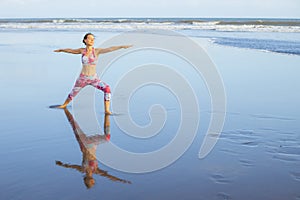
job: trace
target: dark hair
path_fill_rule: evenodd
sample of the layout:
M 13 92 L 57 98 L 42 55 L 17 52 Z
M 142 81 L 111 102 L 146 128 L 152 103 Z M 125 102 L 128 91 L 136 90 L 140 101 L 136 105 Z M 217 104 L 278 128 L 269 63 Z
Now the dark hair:
M 83 42 L 86 46 L 86 44 L 84 40 L 86 40 L 89 35 L 95 36 L 91 33 L 86 33 L 83 39 Z

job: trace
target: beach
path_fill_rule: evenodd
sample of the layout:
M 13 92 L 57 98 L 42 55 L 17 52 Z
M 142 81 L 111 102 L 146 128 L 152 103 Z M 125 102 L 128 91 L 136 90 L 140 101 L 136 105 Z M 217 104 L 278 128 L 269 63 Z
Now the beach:
M 299 32 L 295 31 L 291 33 L 266 31 L 261 33 L 242 30 L 234 31 L 195 30 L 192 28 L 179 30 L 180 34 L 184 34 L 201 47 L 217 69 L 222 81 L 226 96 L 225 122 L 216 144 L 208 155 L 200 160 L 199 151 L 209 126 L 212 114 L 211 95 L 204 77 L 196 74 L 193 69 L 189 69 L 190 63 L 177 60 L 176 56 L 169 56 L 164 52 L 155 53 L 153 49 L 137 51 L 123 55 L 113 62 L 102 77 L 104 81 L 111 85 L 113 95 L 112 106 L 113 111 L 117 109 L 117 103 L 124 98 L 124 94 L 116 92 L 118 80 L 135 67 L 150 63 L 165 66 L 177 72 L 186 79 L 195 94 L 200 109 L 188 112 L 200 116 L 195 137 L 182 155 L 175 161 L 160 169 L 146 173 L 133 173 L 115 168 L 99 160 L 99 168 L 106 172 L 101 175 L 94 175 L 95 186 L 88 190 L 84 183 L 84 173 L 58 165 L 57 161 L 78 166 L 82 166 L 82 152 L 71 125 L 64 111 L 60 109 L 50 109 L 49 105 L 62 104 L 80 72 L 81 67 L 80 56 L 54 53 L 55 48 L 80 48 L 83 35 L 88 31 L 92 31 L 96 37 L 95 47 L 129 29 L 101 29 L 93 28 L 87 23 L 88 29 L 73 27 L 53 28 L 34 22 L 39 28 L 22 27 L 29 23 L 22 24 L 17 27 L 3 27 L 11 24 L 2 23 L 0 35 L 1 69 L 0 77 L 1 97 L 1 128 L 0 152 L 2 160 L 0 167 L 0 199 L 15 199 L 172 199 L 300 199 L 300 157 L 299 94 L 300 84 L 298 76 L 300 72 L 299 39 Z M 176 137 L 176 131 L 183 120 L 193 121 L 180 107 L 180 95 L 157 83 L 144 85 L 134 93 L 129 105 L 128 112 L 110 116 L 110 140 L 99 144 L 98 156 L 104 156 L 130 163 L 123 157 L 115 157 L 109 152 L 100 151 L 102 146 L 112 143 L 128 151 L 138 153 L 152 152 L 163 147 Z M 91 106 L 98 124 L 90 124 L 93 118 L 79 113 L 87 111 L 86 104 L 70 105 L 68 109 L 86 135 L 104 134 L 103 93 L 97 91 Z M 165 122 L 155 135 L 148 138 L 136 138 L 122 130 L 117 121 L 130 115 L 140 129 L 144 129 L 154 119 L 160 119 L 155 110 L 149 115 L 149 107 L 159 104 L 164 108 Z M 81 93 L 81 97 L 90 92 L 94 92 L 94 88 L 90 87 Z M 166 74 L 159 74 L 171 80 L 173 76 Z M 269 47 L 262 49 L 262 45 L 252 46 L 256 42 Z M 238 46 L 235 44 L 246 44 L 246 40 L 250 46 Z M 132 29 L 142 22 L 135 21 Z M 290 49 L 286 48 L 286 44 L 292 44 Z M 114 28 L 122 25 L 114 23 Z M 104 25 L 111 28 L 112 24 Z M 123 85 L 125 91 L 128 85 Z

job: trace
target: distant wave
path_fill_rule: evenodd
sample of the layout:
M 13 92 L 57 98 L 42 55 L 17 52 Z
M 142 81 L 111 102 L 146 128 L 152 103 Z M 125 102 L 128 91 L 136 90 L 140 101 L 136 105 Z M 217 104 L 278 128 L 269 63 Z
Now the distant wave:
M 279 53 L 286 54 L 296 55 L 300 55 L 300 43 L 298 42 L 285 41 L 277 40 L 264 39 L 244 38 L 229 38 L 219 37 L 221 38 L 213 39 L 214 43 L 222 45 L 236 47 L 240 48 L 253 49 L 262 50 L 262 51 Z
M 243 21 L 244 20 L 240 21 L 222 21 L 218 22 L 218 25 L 255 25 L 253 26 L 260 25 L 277 26 L 300 26 L 300 20 L 247 20 Z
M 212 18 L 27 18 L 25 19 L 0 19 L 0 31 L 3 30 L 13 31 L 17 30 L 48 31 L 94 31 L 121 32 L 135 30 L 149 30 L 153 29 L 172 30 L 180 32 L 193 37 L 202 37 L 212 39 L 214 43 L 227 46 L 250 49 L 255 49 L 263 51 L 296 55 L 300 55 L 300 19 L 246 19 Z
M 41 18 L 30 18 L 26 19 L 0 19 L 0 29 L 28 29 L 51 30 L 78 30 L 87 29 L 91 30 L 95 29 L 108 30 L 122 30 L 145 29 L 157 29 L 180 30 L 210 30 L 232 32 L 289 32 L 300 33 L 300 19 L 229 19 L 207 18 Z

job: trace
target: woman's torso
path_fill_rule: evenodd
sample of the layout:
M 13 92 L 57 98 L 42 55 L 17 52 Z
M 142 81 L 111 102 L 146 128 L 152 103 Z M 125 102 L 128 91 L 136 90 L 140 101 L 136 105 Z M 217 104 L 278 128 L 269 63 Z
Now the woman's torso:
M 92 76 L 96 74 L 96 66 L 98 59 L 98 57 L 95 51 L 95 48 L 91 48 L 93 49 L 89 52 L 85 49 L 83 50 L 82 55 L 81 62 L 82 60 L 82 67 L 81 74 L 88 76 Z

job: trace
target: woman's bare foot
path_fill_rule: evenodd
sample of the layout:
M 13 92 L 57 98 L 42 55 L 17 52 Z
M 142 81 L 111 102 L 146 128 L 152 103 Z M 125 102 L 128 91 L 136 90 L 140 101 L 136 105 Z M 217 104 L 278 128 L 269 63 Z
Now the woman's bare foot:
M 56 105 L 50 106 L 50 108 L 54 108 L 65 109 L 67 106 L 71 101 L 70 97 L 69 99 L 68 97 L 62 105 Z
M 67 105 L 63 105 L 65 104 L 61 105 L 53 105 L 48 107 L 51 108 L 56 108 L 61 109 L 65 109 Z
M 104 104 L 105 115 L 106 114 L 111 115 L 112 113 L 110 110 L 110 101 L 106 101 L 105 99 Z
M 65 104 L 58 106 L 57 108 L 63 109 L 66 108 L 67 105 L 63 105 Z
M 110 115 L 112 115 L 112 112 L 108 110 L 109 111 L 105 111 L 105 114 Z

